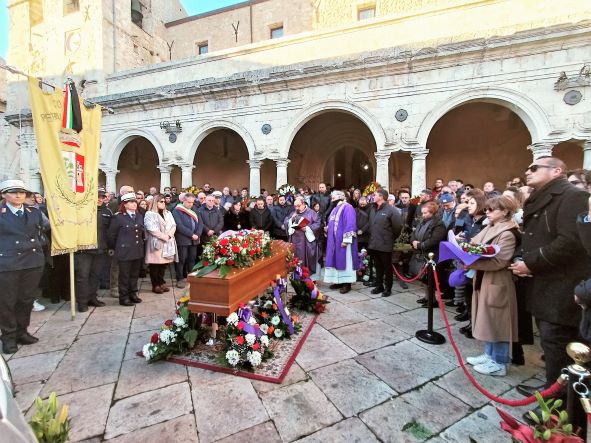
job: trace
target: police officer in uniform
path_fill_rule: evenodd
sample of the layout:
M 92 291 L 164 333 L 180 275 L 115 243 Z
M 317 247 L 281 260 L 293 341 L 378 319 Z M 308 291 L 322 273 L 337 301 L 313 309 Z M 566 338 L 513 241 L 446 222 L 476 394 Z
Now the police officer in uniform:
M 0 192 L 5 202 L 0 205 L 0 289 L 0 329 L 2 333 L 2 349 L 5 354 L 15 353 L 18 349 L 17 344 L 27 345 L 36 343 L 38 339 L 27 332 L 34 300 L 42 276 L 45 260 L 40 238 L 44 226 L 40 209 L 24 206 L 27 191 L 24 184 L 21 180 L 6 180 L 0 184 Z
M 87 312 L 89 306 L 100 307 L 105 306 L 104 302 L 98 300 L 97 293 L 99 286 L 100 275 L 102 271 L 108 248 L 107 241 L 107 233 L 113 213 L 104 202 L 104 198 L 106 194 L 104 190 L 99 190 L 98 194 L 97 211 L 97 249 L 91 249 L 78 251 L 75 255 L 76 285 L 76 299 L 79 312 Z
M 145 238 L 143 217 L 139 212 L 135 193 L 130 192 L 121 196 L 121 205 L 118 212 L 111 220 L 108 232 L 108 242 L 110 247 L 115 250 L 115 257 L 119 266 L 118 290 L 119 294 L 119 304 L 125 306 L 132 306 L 143 301 L 138 297 L 138 280 L 144 257 L 144 238 Z

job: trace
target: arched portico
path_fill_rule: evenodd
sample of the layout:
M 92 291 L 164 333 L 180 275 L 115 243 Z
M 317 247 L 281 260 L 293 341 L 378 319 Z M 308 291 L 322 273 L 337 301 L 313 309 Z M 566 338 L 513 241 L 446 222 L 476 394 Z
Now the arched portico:
M 206 137 L 215 131 L 221 129 L 229 129 L 237 133 L 242 139 L 246 145 L 248 152 L 249 159 L 253 159 L 256 147 L 253 139 L 249 132 L 242 126 L 233 122 L 226 120 L 217 120 L 204 123 L 195 129 L 189 143 L 189 149 L 187 152 L 185 159 L 185 163 L 192 164 L 200 144 Z

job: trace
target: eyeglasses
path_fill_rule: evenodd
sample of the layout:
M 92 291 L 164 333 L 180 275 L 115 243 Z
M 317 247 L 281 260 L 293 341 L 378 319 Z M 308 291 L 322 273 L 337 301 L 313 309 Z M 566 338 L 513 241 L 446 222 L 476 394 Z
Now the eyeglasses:
M 490 207 L 482 209 L 485 211 L 483 212 L 494 212 L 494 211 L 498 209 L 496 208 L 491 208 Z
M 583 182 L 578 180 L 571 180 L 573 181 L 569 181 L 572 185 L 576 186 L 582 184 L 583 184 Z
M 534 173 L 539 169 L 542 168 L 554 168 L 554 166 L 546 165 L 535 164 L 530 166 L 526 169 L 526 171 L 530 171 Z

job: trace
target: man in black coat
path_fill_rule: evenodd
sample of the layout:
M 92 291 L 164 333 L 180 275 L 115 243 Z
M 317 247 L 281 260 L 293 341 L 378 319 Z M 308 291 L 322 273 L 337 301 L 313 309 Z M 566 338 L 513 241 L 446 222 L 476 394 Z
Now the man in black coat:
M 175 266 L 177 287 L 183 289 L 186 285 L 186 276 L 191 271 L 197 260 L 197 250 L 204 228 L 201 218 L 194 210 L 195 195 L 187 192 L 180 195 L 181 204 L 177 205 L 172 212 L 173 217 L 176 223 L 175 237 L 178 251 L 178 261 Z
M 222 232 L 224 220 L 222 214 L 215 205 L 215 199 L 213 195 L 210 194 L 206 196 L 204 204 L 201 205 L 198 212 L 203 223 L 204 227 L 204 234 L 201 240 L 201 244 L 208 243 L 214 235 L 218 235 Z
M 588 278 L 577 285 L 575 289 L 575 301 L 583 307 L 585 308 L 582 313 L 583 318 L 581 322 L 580 329 L 581 334 L 586 341 L 591 341 L 591 269 L 590 269 Z M 591 198 L 588 199 L 589 211 L 580 215 L 577 221 L 577 226 L 580 239 L 589 256 L 591 257 Z
M 279 196 L 277 199 L 277 205 L 275 205 L 272 213 L 273 219 L 273 223 L 272 234 L 274 238 L 286 241 L 288 240 L 286 227 L 284 225 L 284 220 L 289 216 L 292 211 L 292 207 L 286 203 L 286 196 Z
M 394 241 L 399 236 L 402 229 L 402 223 L 400 210 L 394 206 L 390 206 L 387 202 L 388 196 L 388 192 L 383 189 L 378 189 L 375 194 L 376 209 L 370 214 L 370 238 L 368 246 L 370 255 L 372 256 L 376 270 L 376 286 L 370 293 L 377 294 L 381 292 L 383 297 L 387 297 L 391 295 L 391 290 L 393 282 L 392 257 Z
M 319 214 L 324 222 L 330 213 L 328 210 L 331 202 L 330 194 L 331 193 L 327 191 L 327 187 L 325 183 L 320 183 L 318 187 L 318 192 L 312 195 L 310 199 L 310 206 L 312 209 L 315 203 L 319 203 L 320 207 Z
M 271 228 L 273 224 L 273 220 L 271 212 L 265 204 L 263 197 L 258 197 L 256 200 L 255 207 L 250 211 L 249 216 L 250 223 L 252 228 L 262 230 L 268 232 Z
M 541 345 L 544 351 L 546 368 L 546 387 L 550 386 L 559 376 L 562 369 L 572 362 L 566 353 L 566 345 L 579 337 L 578 327 L 581 318 L 580 309 L 575 303 L 573 296 L 575 286 L 588 275 L 591 263 L 578 237 L 576 223 L 577 215 L 587 209 L 588 193 L 573 186 L 566 179 L 566 166 L 560 159 L 553 157 L 540 157 L 529 166 L 525 174 L 527 185 L 535 189 L 524 205 L 524 232 L 520 249 L 522 260 L 516 260 L 510 267 L 514 274 L 520 277 L 532 277 L 526 280 L 526 308 L 535 318 L 540 333 Z
M 99 288 L 99 281 L 108 249 L 107 238 L 107 233 L 113 213 L 104 202 L 105 191 L 100 189 L 98 193 L 97 212 L 97 248 L 78 251 L 75 255 L 76 295 L 77 306 L 79 312 L 86 312 L 89 306 L 100 307 L 105 306 L 105 303 L 97 299 L 97 292 Z
M 27 332 L 34 300 L 42 276 L 45 260 L 40 237 L 43 230 L 43 221 L 41 211 L 33 207 L 26 207 L 24 203 L 27 191 L 22 180 L 6 180 L 0 184 L 0 192 L 5 201 L 0 207 L 0 289 L 0 330 L 2 334 L 2 349 L 4 354 L 14 354 L 18 349 L 17 344 L 27 345 L 35 343 L 39 340 Z

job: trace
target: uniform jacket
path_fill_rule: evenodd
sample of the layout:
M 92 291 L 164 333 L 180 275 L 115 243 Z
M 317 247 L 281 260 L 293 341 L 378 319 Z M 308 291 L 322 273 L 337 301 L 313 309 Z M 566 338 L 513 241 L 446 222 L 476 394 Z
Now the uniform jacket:
M 204 226 L 200 214 L 197 212 L 198 220 L 192 222 L 192 217 L 181 210 L 175 208 L 172 212 L 172 214 L 176 224 L 175 238 L 178 246 L 183 246 L 198 245 L 204 232 Z M 196 240 L 192 240 L 192 235 L 196 235 L 200 238 Z
M 392 252 L 394 243 L 400 234 L 402 227 L 401 213 L 399 209 L 385 202 L 378 208 L 377 206 L 370 214 L 370 237 L 368 249 L 384 252 Z
M 214 235 L 219 235 L 222 231 L 224 222 L 223 215 L 215 206 L 211 209 L 207 209 L 207 205 L 203 204 L 199 209 L 198 214 L 199 214 L 204 226 L 204 236 L 202 240 L 203 242 L 207 242 L 209 238 L 207 235 L 207 231 L 212 230 L 214 231 Z
M 526 279 L 526 309 L 537 318 L 554 323 L 578 327 L 581 318 L 580 307 L 575 304 L 573 295 L 575 286 L 583 279 L 588 277 L 591 266 L 591 259 L 586 253 L 578 236 L 576 221 L 579 214 L 588 209 L 588 193 L 573 186 L 564 178 L 557 178 L 533 193 L 524 204 L 524 220 L 522 241 L 520 251 L 524 261 L 533 274 L 533 278 Z
M 135 222 L 127 213 L 118 213 L 113 216 L 108 232 L 108 240 L 110 248 L 115 250 L 115 257 L 120 261 L 130 261 L 144 258 L 145 248 L 145 237 L 143 216 L 138 212 L 136 212 Z
M 261 210 L 255 207 L 250 211 L 249 216 L 250 224 L 253 229 L 261 229 L 265 231 L 269 231 L 273 224 L 273 218 L 271 212 L 267 206 Z
M 19 270 L 34 268 L 43 267 L 45 263 L 45 259 L 40 238 L 43 228 L 42 214 L 39 209 L 30 207 L 24 207 L 24 215 L 18 218 L 4 203 L 0 207 L 0 272 Z
M 109 248 L 107 236 L 108 235 L 108 231 L 113 213 L 106 204 L 102 204 L 97 207 L 97 249 L 90 249 L 78 251 L 78 253 L 82 253 L 97 254 L 105 253 Z
M 173 262 L 177 257 L 175 236 L 176 228 L 176 223 L 170 211 L 166 210 L 163 217 L 158 213 L 151 211 L 146 212 L 144 219 L 146 230 L 146 247 L 145 262 L 149 264 L 165 264 Z
M 493 226 L 488 226 L 472 239 L 472 243 L 497 244 L 500 248 L 499 254 L 492 258 L 481 258 L 469 267 L 477 270 L 474 280 L 474 294 L 472 300 L 472 325 L 474 337 L 482 341 L 497 342 L 512 342 L 518 340 L 517 319 L 517 301 L 512 272 L 508 269 L 517 244 L 516 235 L 510 230 L 516 230 L 518 226 L 513 220 L 498 223 Z

